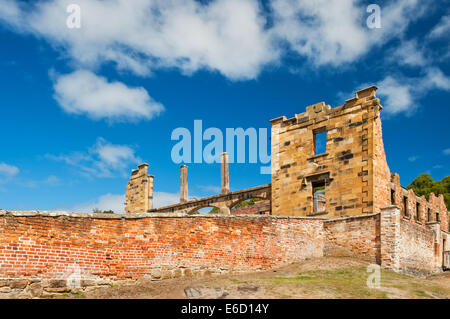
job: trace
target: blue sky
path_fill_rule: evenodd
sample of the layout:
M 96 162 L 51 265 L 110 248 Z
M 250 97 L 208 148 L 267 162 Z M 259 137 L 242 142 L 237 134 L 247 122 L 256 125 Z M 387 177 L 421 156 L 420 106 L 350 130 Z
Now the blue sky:
M 366 23 L 367 6 L 374 2 L 353 0 L 329 1 L 278 0 L 259 2 L 255 0 L 175 1 L 28 1 L 0 0 L 0 126 L 2 131 L 0 161 L 0 208 L 14 210 L 55 210 L 91 211 L 95 207 L 120 211 L 130 171 L 142 162 L 147 162 L 155 179 L 155 196 L 159 206 L 178 200 L 180 166 L 171 160 L 171 149 L 177 143 L 170 138 L 174 128 L 183 127 L 192 130 L 196 119 L 202 120 L 204 128 L 270 128 L 269 120 L 283 115 L 290 117 L 305 110 L 305 106 L 323 101 L 332 106 L 341 105 L 362 87 L 376 84 L 382 105 L 383 133 L 388 163 L 392 172 L 398 172 L 405 187 L 420 173 L 428 172 L 436 180 L 449 174 L 450 146 L 448 129 L 450 89 L 449 48 L 450 18 L 449 1 L 423 1 L 405 0 L 376 2 L 381 9 L 381 29 L 369 29 Z M 200 197 L 217 193 L 220 182 L 220 164 L 190 164 L 189 169 L 189 196 Z M 261 163 L 251 164 L 230 164 L 230 189 L 235 190 L 270 183 L 270 175 L 260 175 Z M 66 8 L 69 3 L 77 3 L 81 9 L 81 28 L 68 29 Z

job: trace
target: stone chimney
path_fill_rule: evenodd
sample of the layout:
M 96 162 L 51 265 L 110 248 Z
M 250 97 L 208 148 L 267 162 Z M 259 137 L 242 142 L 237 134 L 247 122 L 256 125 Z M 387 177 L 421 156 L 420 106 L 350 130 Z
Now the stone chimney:
M 229 165 L 228 154 L 225 152 L 221 154 L 221 194 L 225 194 L 229 193 L 230 189 L 229 184 Z
M 153 208 L 153 182 L 154 176 L 148 174 L 148 164 L 142 164 L 137 167 L 139 168 L 132 171 L 132 174 L 126 188 L 126 200 L 125 213 L 144 213 Z
M 187 166 L 185 165 L 181 165 L 180 170 L 180 203 L 184 203 L 188 201 L 188 191 L 187 172 Z

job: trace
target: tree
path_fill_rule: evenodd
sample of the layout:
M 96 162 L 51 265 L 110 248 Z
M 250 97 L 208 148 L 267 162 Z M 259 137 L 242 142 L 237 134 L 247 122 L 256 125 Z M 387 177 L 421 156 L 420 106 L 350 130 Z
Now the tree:
M 103 211 L 97 208 L 94 208 L 93 211 L 94 214 L 98 214 L 102 213 L 107 214 L 114 214 L 114 211 L 111 210 Z
M 442 194 L 444 196 L 444 200 L 448 211 L 450 207 L 450 176 L 445 177 L 440 181 L 433 181 L 432 177 L 428 174 L 422 174 L 414 179 L 412 183 L 406 187 L 409 189 L 412 189 L 418 196 L 424 195 L 428 199 L 431 192 L 432 192 L 436 195 Z

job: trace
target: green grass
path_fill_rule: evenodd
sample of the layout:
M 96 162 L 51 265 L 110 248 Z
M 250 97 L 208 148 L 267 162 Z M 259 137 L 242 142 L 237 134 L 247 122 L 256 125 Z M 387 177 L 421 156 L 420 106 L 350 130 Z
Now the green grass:
M 287 286 L 296 289 L 300 292 L 309 292 L 313 295 L 324 293 L 336 296 L 336 298 L 389 298 L 389 288 L 395 288 L 410 298 L 434 298 L 428 292 L 443 296 L 448 296 L 450 292 L 450 287 L 446 289 L 425 280 L 405 275 L 399 274 L 386 270 L 381 270 L 381 285 L 380 289 L 372 289 L 367 286 L 367 282 L 368 274 L 365 267 L 351 267 L 335 270 L 325 270 L 309 271 L 301 273 L 296 276 L 282 276 L 263 278 L 258 278 L 258 280 L 269 283 L 268 288 L 276 293 L 279 286 Z

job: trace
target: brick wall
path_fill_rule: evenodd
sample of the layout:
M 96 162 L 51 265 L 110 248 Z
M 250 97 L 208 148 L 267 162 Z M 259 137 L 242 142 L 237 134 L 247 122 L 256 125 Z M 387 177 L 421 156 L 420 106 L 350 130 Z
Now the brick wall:
M 129 216 L 55 213 L 0 213 L 0 214 L 0 278 L 39 278 L 64 279 L 74 268 L 78 269 L 84 279 L 112 278 L 117 279 L 146 277 L 155 279 L 186 275 L 234 271 L 263 269 L 309 258 L 323 256 L 323 221 L 318 219 L 274 217 L 266 216 L 165 216 L 161 215 L 149 217 L 149 214 L 130 214 Z
M 354 217 L 350 217 L 324 221 L 324 232 L 325 236 L 324 253 L 325 256 L 347 256 L 358 257 L 376 263 L 380 263 L 380 214 L 367 215 Z
M 395 271 L 417 275 L 441 271 L 443 264 L 443 252 L 445 249 L 442 242 L 447 238 L 447 234 L 440 229 L 439 223 L 424 225 L 413 223 L 403 217 L 401 211 L 400 207 L 393 205 L 382 209 L 381 213 L 380 226 L 381 234 L 380 238 L 381 244 L 381 265 Z
M 237 214 L 235 215 L 242 214 L 253 214 L 266 215 L 270 215 L 270 200 L 261 200 L 263 201 L 258 201 L 256 202 L 252 205 L 235 208 L 234 207 L 231 211 L 232 214 Z
M 437 246 L 435 250 L 435 237 L 432 229 L 418 225 L 412 224 L 405 220 L 401 219 L 400 224 L 399 244 L 397 252 L 399 256 L 399 266 L 401 270 L 408 273 L 423 272 L 434 272 L 435 270 L 437 256 L 434 255 L 438 253 Z

